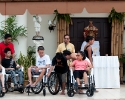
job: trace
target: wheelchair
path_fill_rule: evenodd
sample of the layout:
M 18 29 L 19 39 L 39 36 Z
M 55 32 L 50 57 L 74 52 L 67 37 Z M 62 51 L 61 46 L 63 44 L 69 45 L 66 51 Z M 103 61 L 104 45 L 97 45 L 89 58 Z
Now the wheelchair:
M 61 79 L 61 78 L 57 73 L 53 71 L 52 73 L 51 71 L 50 77 L 49 75 L 48 82 L 47 83 L 49 92 L 53 95 L 59 94 L 58 93 L 61 89 L 62 84 Z
M 86 94 L 88 97 L 92 97 L 94 94 L 95 81 L 94 80 L 94 75 L 90 75 L 92 74 L 88 75 L 88 87 L 79 87 L 78 89 L 78 86 L 74 78 L 72 69 L 70 69 L 68 80 L 69 81 L 67 87 L 67 94 L 69 97 L 73 97 L 75 93 L 74 91 L 76 91 L 76 92 L 80 89 L 86 89 Z M 84 85 L 84 81 L 82 81 L 82 85 Z
M 25 92 L 28 93 L 29 96 L 29 93 L 39 94 L 43 89 L 43 95 L 46 96 L 46 92 L 47 80 L 47 76 L 46 76 L 49 70 L 49 68 L 47 68 L 47 70 L 43 77 L 40 81 L 40 82 L 37 83 L 36 87 L 31 87 L 29 86 L 25 88 Z M 37 79 L 39 76 L 40 75 L 34 75 L 31 77 Z
M 14 85 L 11 81 L 11 74 L 6 74 L 5 76 L 6 80 L 5 83 L 6 87 L 5 85 L 6 89 L 6 92 L 9 92 L 7 91 L 12 92 L 17 91 L 21 93 L 24 93 L 24 87 L 18 88 L 20 87 L 14 88 L 13 89 L 14 86 L 12 85 Z M 18 74 L 16 74 L 17 83 L 19 83 L 19 81 Z M 19 70 L 22 70 L 23 72 L 23 67 Z

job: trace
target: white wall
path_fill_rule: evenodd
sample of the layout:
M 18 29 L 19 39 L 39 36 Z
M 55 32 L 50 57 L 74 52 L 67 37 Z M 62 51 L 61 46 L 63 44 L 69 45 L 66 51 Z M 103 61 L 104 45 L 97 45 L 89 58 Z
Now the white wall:
M 48 20 L 53 20 L 54 16 L 55 15 L 48 14 L 50 15 L 40 15 L 42 19 L 41 25 L 41 29 L 40 36 L 41 34 L 44 38 L 44 42 L 43 45 L 45 49 L 45 53 L 49 55 L 51 59 L 54 57 L 56 51 L 57 45 L 57 28 L 54 29 L 56 30 L 50 32 L 48 28 L 49 24 L 48 26 Z M 28 24 L 27 22 L 28 30 L 28 46 L 34 46 L 35 45 L 32 40 L 32 38 L 35 34 L 35 31 L 33 19 L 33 15 L 32 15 L 28 13 L 27 20 L 28 18 Z
M 18 42 L 16 42 L 15 40 L 14 45 L 15 46 L 15 54 L 16 54 L 16 58 L 19 58 L 19 55 L 20 55 L 20 51 L 23 55 L 27 55 L 27 37 L 22 36 L 20 37 L 20 36 L 18 37 Z M 16 16 L 17 24 L 18 26 L 22 26 L 23 25 L 23 27 L 26 27 L 27 28 L 27 11 L 23 15 L 18 15 Z M 19 43 L 18 43 L 19 42 Z
M 48 20 L 53 20 L 54 16 L 53 14 L 50 14 L 46 15 L 41 15 L 42 19 L 41 26 L 41 31 L 40 36 L 41 34 L 44 38 L 45 39 L 44 42 L 43 47 L 44 45 L 46 54 L 50 55 L 51 60 L 55 54 L 55 53 L 57 46 L 57 28 L 55 28 L 55 30 L 50 33 L 49 29 L 48 28 L 49 24 L 48 26 Z M 33 46 L 35 45 L 32 40 L 32 38 L 35 34 L 35 31 L 33 19 L 33 15 L 31 15 L 31 14 L 27 12 L 26 14 L 27 18 L 25 18 L 25 14 L 23 15 L 18 16 L 20 25 L 23 24 L 26 26 L 27 26 L 28 33 L 27 42 L 27 47 L 29 46 Z M 82 13 L 72 14 L 71 13 L 71 17 L 108 17 L 109 13 L 88 13 L 85 8 Z M 0 22 L 4 20 L 5 20 L 5 16 L 0 15 Z M 124 48 L 125 46 L 125 33 L 124 35 Z M 22 49 L 24 48 L 23 45 L 25 43 L 21 44 L 22 45 Z M 23 39 L 22 37 L 21 39 Z

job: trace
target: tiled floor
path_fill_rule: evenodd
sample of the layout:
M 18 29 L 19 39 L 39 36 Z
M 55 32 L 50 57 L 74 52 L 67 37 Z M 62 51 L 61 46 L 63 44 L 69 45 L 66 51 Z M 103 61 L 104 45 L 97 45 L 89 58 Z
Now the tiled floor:
M 17 92 L 9 92 L 4 96 L 6 97 L 0 98 L 0 100 L 125 100 L 125 85 L 121 85 L 121 88 L 119 89 L 97 89 L 100 91 L 97 93 L 95 93 L 93 97 L 87 97 L 86 94 L 77 94 L 73 97 L 68 97 L 66 94 L 65 96 L 63 95 L 57 94 L 59 95 L 52 95 L 48 92 L 47 91 L 47 95 L 44 97 L 42 93 L 41 91 L 41 93 L 36 95 L 32 93 L 28 96 L 26 93 L 22 94 L 21 94 Z

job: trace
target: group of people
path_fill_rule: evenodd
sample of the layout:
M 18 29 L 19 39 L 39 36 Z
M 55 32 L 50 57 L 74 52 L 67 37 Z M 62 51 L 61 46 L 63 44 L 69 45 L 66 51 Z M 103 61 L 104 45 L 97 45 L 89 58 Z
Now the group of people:
M 4 41 L 0 43 L 0 79 L 2 80 L 0 80 L 2 84 L 2 92 L 4 93 L 6 92 L 5 87 L 5 74 L 11 74 L 11 79 L 13 83 L 14 84 L 12 88 L 16 88 L 20 87 L 18 88 L 23 88 L 24 78 L 23 71 L 21 70 L 21 66 L 18 65 L 15 60 L 15 54 L 14 54 L 15 52 L 13 43 L 11 42 L 12 36 L 9 34 L 5 34 L 4 39 Z M 16 74 L 18 74 L 19 78 L 19 85 L 16 79 Z
M 79 51 L 78 53 L 75 53 L 75 48 L 73 44 L 71 43 L 70 42 L 70 37 L 67 33 L 65 36 L 64 34 L 64 42 L 60 44 L 59 45 L 56 51 L 56 55 L 55 56 L 52 60 L 52 63 L 49 56 L 50 55 L 45 54 L 44 52 L 44 48 L 43 46 L 39 46 L 37 51 L 39 55 L 36 60 L 36 65 L 34 66 L 30 66 L 28 69 L 28 74 L 29 84 L 26 86 L 35 87 L 39 81 L 43 78 L 43 76 L 46 72 L 47 68 L 50 68 L 49 73 L 48 71 L 47 77 L 49 77 L 53 69 L 57 74 L 61 75 L 62 84 L 62 88 L 61 95 L 65 95 L 65 89 L 67 81 L 67 74 L 70 68 L 74 70 L 73 75 L 74 73 L 74 77 L 76 80 L 79 88 L 81 86 L 80 81 L 81 78 L 83 78 L 85 82 L 85 87 L 88 87 L 88 82 L 87 73 L 93 68 L 92 59 L 92 49 L 91 45 L 93 44 L 94 40 L 95 39 L 91 36 L 86 37 L 86 41 L 87 43 L 83 51 Z M 0 77 L 2 84 L 2 91 L 4 92 L 6 91 L 4 85 L 4 77 L 5 71 L 7 74 L 11 74 L 12 81 L 14 84 L 14 88 L 20 87 L 20 89 L 23 85 L 24 78 L 23 73 L 20 69 L 20 66 L 16 63 L 15 58 L 15 54 L 14 47 L 11 41 L 12 38 L 10 34 L 5 34 L 4 41 L 0 43 Z M 39 75 L 39 76 L 34 83 L 32 80 L 32 75 Z M 16 82 L 15 74 L 19 74 L 19 85 L 17 85 L 17 80 Z

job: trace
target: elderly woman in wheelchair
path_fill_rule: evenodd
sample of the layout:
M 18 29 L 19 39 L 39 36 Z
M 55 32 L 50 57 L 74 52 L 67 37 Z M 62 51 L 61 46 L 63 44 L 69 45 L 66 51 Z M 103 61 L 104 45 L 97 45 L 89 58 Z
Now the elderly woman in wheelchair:
M 91 63 L 87 60 L 86 59 L 85 53 L 81 51 L 79 51 L 76 56 L 77 56 L 77 59 L 73 61 L 73 62 L 70 67 L 70 68 L 74 70 L 73 74 L 75 79 L 76 79 L 77 85 L 78 85 L 79 93 L 83 92 L 79 89 L 82 89 L 80 81 L 80 79 L 84 78 L 83 79 L 85 84 L 84 87 L 87 88 L 88 88 L 89 84 L 88 86 L 88 75 L 87 77 L 88 72 L 88 70 L 89 72 L 92 67 Z

